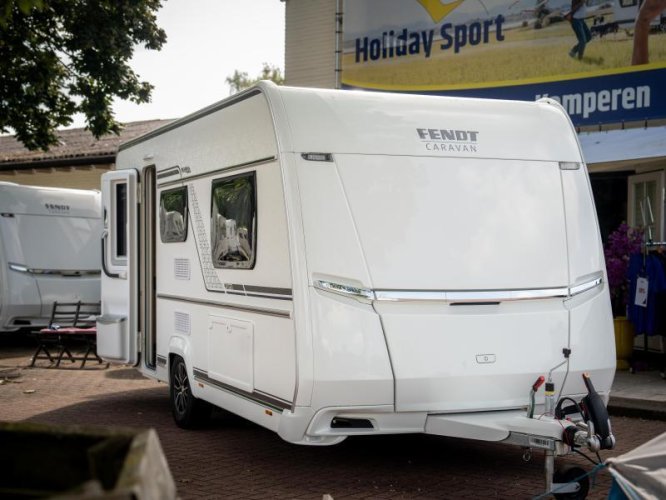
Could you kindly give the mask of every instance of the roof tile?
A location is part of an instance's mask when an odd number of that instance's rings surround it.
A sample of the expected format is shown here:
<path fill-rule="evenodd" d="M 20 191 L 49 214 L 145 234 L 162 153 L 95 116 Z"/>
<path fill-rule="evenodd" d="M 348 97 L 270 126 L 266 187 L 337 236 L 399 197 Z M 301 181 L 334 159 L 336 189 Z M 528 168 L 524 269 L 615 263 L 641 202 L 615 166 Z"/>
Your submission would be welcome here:
<path fill-rule="evenodd" d="M 40 162 L 58 159 L 105 156 L 106 155 L 115 155 L 120 144 L 133 139 L 171 122 L 173 120 L 150 120 L 125 123 L 120 135 L 110 134 L 105 135 L 96 140 L 91 132 L 83 128 L 60 130 L 56 133 L 59 140 L 58 144 L 53 146 L 47 151 L 38 150 L 32 151 L 26 149 L 20 141 L 16 140 L 14 136 L 0 136 L 0 166 L 4 163 L 21 163 Z"/>

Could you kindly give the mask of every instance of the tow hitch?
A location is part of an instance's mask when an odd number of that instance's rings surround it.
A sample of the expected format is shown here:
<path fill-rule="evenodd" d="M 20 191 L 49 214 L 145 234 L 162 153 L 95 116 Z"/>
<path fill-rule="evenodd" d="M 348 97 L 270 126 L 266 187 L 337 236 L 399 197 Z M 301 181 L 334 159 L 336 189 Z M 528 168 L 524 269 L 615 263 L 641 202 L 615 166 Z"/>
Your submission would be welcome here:
<path fill-rule="evenodd" d="M 585 374 L 583 379 L 588 393 L 580 402 L 568 397 L 563 397 L 555 404 L 555 390 L 551 380 L 540 377 L 530 387 L 530 403 L 526 413 L 522 410 L 500 410 L 484 412 L 433 414 L 426 418 L 425 432 L 429 434 L 501 443 L 517 446 L 523 449 L 523 460 L 529 460 L 534 450 L 543 450 L 545 457 L 544 467 L 546 491 L 539 498 L 553 497 L 557 498 L 578 499 L 586 498 L 589 488 L 589 473 L 579 467 L 555 469 L 555 457 L 575 453 L 585 456 L 599 468 L 602 461 L 598 454 L 599 450 L 614 448 L 615 442 L 607 412 L 601 398 L 594 388 L 589 376 Z M 545 381 L 547 398 L 552 396 L 552 401 L 546 400 L 546 408 L 550 410 L 536 416 L 534 400 L 536 393 Z M 596 460 L 584 453 L 585 449 L 596 454 Z"/>
<path fill-rule="evenodd" d="M 615 445 L 615 438 L 612 432 L 610 421 L 607 410 L 601 398 L 595 389 L 589 374 L 582 374 L 588 394 L 578 403 L 571 398 L 565 397 L 559 400 L 555 408 L 554 415 L 542 415 L 552 418 L 556 421 L 572 424 L 564 426 L 561 442 L 545 449 L 545 461 L 544 465 L 546 489 L 544 497 L 551 494 L 557 498 L 581 499 L 586 497 L 589 490 L 589 478 L 585 470 L 579 467 L 569 467 L 555 471 L 555 456 L 564 455 L 571 451 L 580 453 L 579 449 L 584 447 L 596 454 L 598 461 L 597 465 L 601 464 L 601 459 L 598 454 L 599 450 L 612 449 Z M 532 387 L 530 394 L 531 401 L 534 401 L 534 394 L 545 378 L 541 376 Z M 533 418 L 533 402 L 528 410 L 528 417 Z M 587 457 L 591 462 L 595 461 Z"/>

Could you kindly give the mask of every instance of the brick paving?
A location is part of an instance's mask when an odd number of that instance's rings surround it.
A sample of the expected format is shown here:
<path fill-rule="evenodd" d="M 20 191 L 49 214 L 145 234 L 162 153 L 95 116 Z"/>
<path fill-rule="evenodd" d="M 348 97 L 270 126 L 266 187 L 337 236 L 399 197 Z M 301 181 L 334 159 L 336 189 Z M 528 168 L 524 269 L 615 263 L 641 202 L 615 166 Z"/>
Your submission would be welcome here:
<path fill-rule="evenodd" d="M 167 386 L 142 377 L 132 368 L 113 366 L 107 369 L 93 365 L 83 370 L 39 367 L 27 368 L 31 351 L 25 347 L 0 346 L 0 377 L 19 375 L 0 384 L 0 420 L 46 423 L 156 428 L 181 498 L 218 498 L 263 499 L 267 498 L 320 499 L 327 493 L 335 499 L 478 498 L 532 498 L 543 490 L 543 455 L 537 452 L 529 463 L 523 462 L 520 448 L 493 444 L 422 435 L 412 435 L 351 438 L 334 447 L 310 447 L 287 444 L 273 433 L 225 412 L 215 413 L 209 425 L 197 432 L 178 429 L 171 420 Z M 612 422 L 619 443 L 615 451 L 602 453 L 603 457 L 621 454 L 666 431 L 666 422 L 616 416 Z M 601 471 L 589 498 L 606 498 L 610 485 L 609 473 Z M 557 462 L 575 462 L 589 469 L 582 458 L 566 457 Z"/>

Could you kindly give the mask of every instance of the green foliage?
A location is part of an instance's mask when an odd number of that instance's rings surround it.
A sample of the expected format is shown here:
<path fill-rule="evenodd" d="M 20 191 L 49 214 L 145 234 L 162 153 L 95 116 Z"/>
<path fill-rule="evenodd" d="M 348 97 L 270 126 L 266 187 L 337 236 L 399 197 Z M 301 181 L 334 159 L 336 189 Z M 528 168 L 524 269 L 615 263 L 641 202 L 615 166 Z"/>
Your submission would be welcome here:
<path fill-rule="evenodd" d="M 183 215 L 185 214 L 186 198 L 186 188 L 180 188 L 171 192 L 163 192 L 161 198 L 161 203 L 166 211 L 177 211 Z"/>
<path fill-rule="evenodd" d="M 112 106 L 114 96 L 137 103 L 149 102 L 153 86 L 141 80 L 128 65 L 137 44 L 151 50 L 159 50 L 166 40 L 166 33 L 157 26 L 155 12 L 162 6 L 159 0 L 0 0 L 0 132 L 15 131 L 17 138 L 29 149 L 46 149 L 57 141 L 55 133 L 57 128 L 71 124 L 73 113 L 80 112 L 85 115 L 87 128 L 97 137 L 110 132 L 118 133 L 121 127 L 114 117 Z"/>
<path fill-rule="evenodd" d="M 250 78 L 247 72 L 240 72 L 236 69 L 232 75 L 227 77 L 225 81 L 230 87 L 230 93 L 233 94 L 250 87 L 261 80 L 268 80 L 272 81 L 278 85 L 284 85 L 284 78 L 281 69 L 278 67 L 267 63 L 263 63 L 261 74 L 255 78 Z"/>

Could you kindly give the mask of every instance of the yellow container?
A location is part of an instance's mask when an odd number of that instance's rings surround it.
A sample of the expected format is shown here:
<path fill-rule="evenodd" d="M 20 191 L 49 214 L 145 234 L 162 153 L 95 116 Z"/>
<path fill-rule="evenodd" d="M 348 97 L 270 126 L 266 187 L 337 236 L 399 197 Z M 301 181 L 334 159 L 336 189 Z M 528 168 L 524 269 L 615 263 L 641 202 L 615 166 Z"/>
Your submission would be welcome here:
<path fill-rule="evenodd" d="M 615 344 L 616 346 L 617 370 L 628 370 L 630 367 L 630 360 L 632 355 L 635 331 L 633 324 L 625 317 L 614 317 Z"/>

